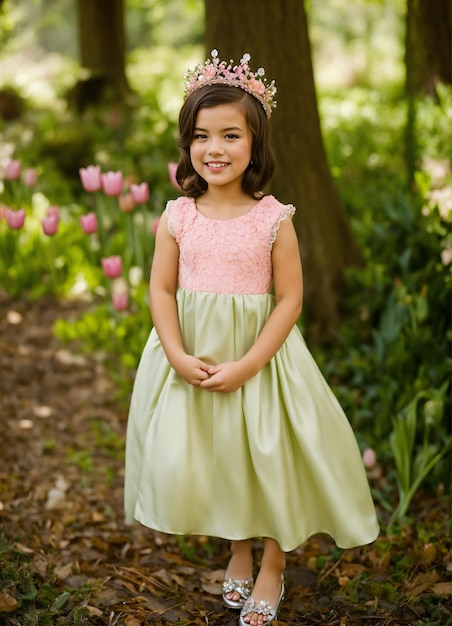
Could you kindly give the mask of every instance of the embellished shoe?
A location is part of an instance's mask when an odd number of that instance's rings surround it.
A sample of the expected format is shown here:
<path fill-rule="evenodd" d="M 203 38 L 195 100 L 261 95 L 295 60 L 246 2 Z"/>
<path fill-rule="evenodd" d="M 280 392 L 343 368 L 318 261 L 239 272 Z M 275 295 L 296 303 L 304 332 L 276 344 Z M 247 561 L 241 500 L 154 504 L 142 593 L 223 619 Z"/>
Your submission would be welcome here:
<path fill-rule="evenodd" d="M 225 605 L 230 608 L 235 609 L 241 609 L 243 608 L 251 593 L 254 582 L 252 578 L 248 579 L 238 579 L 226 578 L 222 586 L 222 598 Z M 227 598 L 227 594 L 231 593 L 235 592 L 240 595 L 240 599 L 236 601 Z"/>
<path fill-rule="evenodd" d="M 279 598 L 274 606 L 270 605 L 270 603 L 262 599 L 257 605 L 256 600 L 252 597 L 249 597 L 246 601 L 241 611 L 239 621 L 239 626 L 250 626 L 249 622 L 244 622 L 243 617 L 253 613 L 257 613 L 267 617 L 267 620 L 263 622 L 263 626 L 266 626 L 271 624 L 273 620 L 276 620 L 280 604 L 284 597 L 285 589 L 283 576 L 281 579 L 281 592 Z"/>

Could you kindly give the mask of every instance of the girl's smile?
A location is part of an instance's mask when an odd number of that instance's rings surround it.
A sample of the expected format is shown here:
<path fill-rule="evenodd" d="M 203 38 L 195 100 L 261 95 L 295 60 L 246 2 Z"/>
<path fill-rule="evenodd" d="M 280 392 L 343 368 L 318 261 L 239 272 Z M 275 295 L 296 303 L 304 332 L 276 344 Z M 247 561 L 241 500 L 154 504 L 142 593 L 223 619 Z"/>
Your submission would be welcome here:
<path fill-rule="evenodd" d="M 193 138 L 190 147 L 190 157 L 195 170 L 209 185 L 236 186 L 240 187 L 243 175 L 251 160 L 252 136 L 241 108 L 233 103 L 198 110 Z"/>
<path fill-rule="evenodd" d="M 219 171 L 224 169 L 224 168 L 228 167 L 229 164 L 225 162 L 207 162 L 205 165 L 214 172 L 219 172 Z"/>

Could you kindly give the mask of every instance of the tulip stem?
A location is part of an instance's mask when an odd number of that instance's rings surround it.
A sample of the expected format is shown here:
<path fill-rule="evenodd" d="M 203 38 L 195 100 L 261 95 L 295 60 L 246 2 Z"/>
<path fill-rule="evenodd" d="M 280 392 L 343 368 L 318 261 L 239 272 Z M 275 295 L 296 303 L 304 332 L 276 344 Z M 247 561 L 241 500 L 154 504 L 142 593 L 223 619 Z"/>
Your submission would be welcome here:
<path fill-rule="evenodd" d="M 149 238 L 149 225 L 148 216 L 145 203 L 142 205 L 143 225 L 141 232 L 141 248 L 142 254 L 141 263 L 141 267 L 144 273 L 146 268 L 144 267 L 145 263 L 147 268 L 149 260 L 148 244 Z"/>
<path fill-rule="evenodd" d="M 57 273 L 55 261 L 56 256 L 55 253 L 54 241 L 52 235 L 49 238 L 49 243 L 48 247 L 49 253 L 49 262 L 50 270 L 51 284 L 52 292 L 55 292 L 57 288 Z"/>
<path fill-rule="evenodd" d="M 95 204 L 96 214 L 97 214 L 98 230 L 99 238 L 101 246 L 105 244 L 105 238 L 104 209 L 104 204 L 105 200 L 103 194 L 101 194 L 101 200 Z"/>
<path fill-rule="evenodd" d="M 136 255 L 135 239 L 134 234 L 133 213 L 127 213 L 125 217 L 126 217 L 126 232 L 127 248 L 128 270 L 134 264 Z"/>
<path fill-rule="evenodd" d="M 15 281 L 10 281 L 11 273 L 10 269 L 14 267 L 16 260 L 16 253 L 18 232 L 12 231 L 9 226 L 4 234 L 4 245 L 1 246 L 3 252 L 4 252 L 2 261 L 4 265 L 5 271 L 6 284 L 5 286 L 8 292 L 14 282 Z"/>

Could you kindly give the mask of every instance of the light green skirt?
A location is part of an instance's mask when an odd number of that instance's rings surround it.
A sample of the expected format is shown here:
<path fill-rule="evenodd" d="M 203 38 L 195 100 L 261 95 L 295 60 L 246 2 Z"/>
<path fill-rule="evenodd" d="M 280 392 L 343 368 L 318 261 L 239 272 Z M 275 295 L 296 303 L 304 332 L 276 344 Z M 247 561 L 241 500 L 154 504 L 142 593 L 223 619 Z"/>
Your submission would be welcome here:
<path fill-rule="evenodd" d="M 342 549 L 370 543 L 377 537 L 379 529 L 360 453 L 348 420 L 318 369 L 298 329 L 294 327 L 286 341 L 273 359 L 238 391 L 226 394 L 214 393 L 189 385 L 169 366 L 155 330 L 151 332 L 139 365 L 131 401 L 126 444 L 125 510 L 127 522 L 136 520 L 153 529 L 172 534 L 197 534 L 233 539 L 268 537 L 276 539 L 284 551 L 293 550 L 315 533 L 328 533 Z M 177 296 L 180 325 L 186 351 L 212 364 L 239 359 L 254 343 L 275 305 L 272 295 L 238 295 L 198 292 L 179 289 Z"/>

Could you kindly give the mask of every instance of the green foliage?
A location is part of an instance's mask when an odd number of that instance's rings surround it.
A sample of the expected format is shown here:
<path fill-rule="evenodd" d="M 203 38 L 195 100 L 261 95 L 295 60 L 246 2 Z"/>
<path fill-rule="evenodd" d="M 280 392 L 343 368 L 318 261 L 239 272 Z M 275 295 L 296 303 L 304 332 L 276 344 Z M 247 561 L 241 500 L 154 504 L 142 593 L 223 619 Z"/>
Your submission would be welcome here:
<path fill-rule="evenodd" d="M 14 626 L 18 624 L 22 626 L 34 626 L 38 623 L 42 626 L 52 626 L 57 623 L 69 626 L 81 626 L 95 623 L 95 618 L 91 616 L 85 607 L 86 599 L 89 595 L 89 589 L 76 590 L 72 593 L 61 589 L 57 582 L 50 578 L 45 582 L 30 560 L 30 555 L 23 552 L 18 548 L 12 547 L 4 537 L 0 535 L 0 593 L 11 602 L 17 602 L 16 608 L 10 613 L 2 613 L 2 624 Z"/>
<path fill-rule="evenodd" d="M 127 31 L 128 41 L 133 42 L 134 47 L 144 46 L 149 47 L 163 46 L 180 48 L 193 42 L 202 43 L 204 32 L 204 0 L 186 0 L 182 3 L 178 0 L 167 0 L 163 2 L 159 0 L 126 0 Z"/>
<path fill-rule="evenodd" d="M 316 356 L 352 422 L 362 447 L 371 446 L 376 449 L 380 461 L 387 469 L 394 468 L 400 499 L 395 518 L 403 518 L 413 495 L 429 473 L 434 485 L 442 480 L 449 482 L 448 465 L 440 451 L 447 451 L 450 408 L 450 327 L 451 255 L 452 241 L 450 232 L 452 199 L 450 162 L 445 157 L 447 131 L 452 119 L 452 91 L 440 86 L 441 99 L 436 103 L 429 99 L 420 103 L 417 130 L 422 156 L 413 186 L 408 186 L 402 146 L 405 103 L 394 94 L 370 93 L 365 99 L 361 89 L 352 90 L 345 106 L 340 107 L 337 99 L 330 95 L 322 101 L 326 143 L 339 188 L 366 258 L 366 267 L 348 272 L 348 293 L 340 346 L 327 355 L 319 352 Z M 434 428 L 426 414 L 418 415 L 421 405 L 429 416 L 435 408 Z M 383 494 L 375 492 L 385 506 Z M 388 437 L 392 442 L 392 448 L 387 445 Z"/>
<path fill-rule="evenodd" d="M 101 356 L 109 354 L 116 355 L 116 360 L 112 369 L 119 367 L 116 374 L 111 372 L 119 386 L 118 393 L 127 396 L 130 391 L 130 380 L 123 371 L 133 370 L 136 366 L 151 328 L 151 324 L 146 295 L 147 286 L 142 282 L 132 293 L 133 302 L 128 313 L 121 313 L 115 310 L 111 304 L 103 302 L 73 321 L 57 320 L 54 327 L 56 337 L 65 342 L 77 342 L 86 351 L 97 354 Z"/>
<path fill-rule="evenodd" d="M 399 494 L 399 504 L 390 521 L 397 519 L 403 519 L 414 495 L 425 478 L 446 453 L 450 452 L 452 438 L 445 435 L 442 425 L 446 400 L 446 395 L 449 390 L 449 380 L 446 381 L 439 390 L 431 390 L 418 393 L 408 405 L 393 419 L 393 431 L 390 437 L 391 448 L 394 456 Z M 415 446 L 419 433 L 421 442 L 419 446 Z M 419 406 L 423 402 L 421 416 Z"/>

